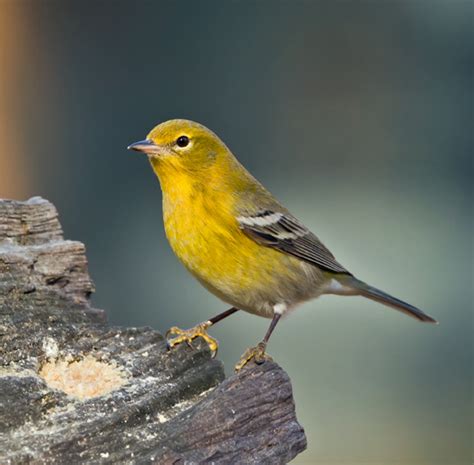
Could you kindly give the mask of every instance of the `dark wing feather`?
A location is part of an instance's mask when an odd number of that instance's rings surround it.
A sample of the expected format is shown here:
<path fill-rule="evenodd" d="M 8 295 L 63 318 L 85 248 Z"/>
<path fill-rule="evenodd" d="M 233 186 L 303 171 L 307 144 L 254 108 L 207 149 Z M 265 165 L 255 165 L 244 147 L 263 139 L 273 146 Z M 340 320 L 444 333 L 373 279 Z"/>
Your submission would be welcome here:
<path fill-rule="evenodd" d="M 342 265 L 338 263 L 330 251 L 321 243 L 317 237 L 295 218 L 287 213 L 277 212 L 266 210 L 254 215 L 240 216 L 237 219 L 241 228 L 250 238 L 263 245 L 274 248 L 283 252 L 294 256 L 311 264 L 332 272 L 350 274 Z"/>

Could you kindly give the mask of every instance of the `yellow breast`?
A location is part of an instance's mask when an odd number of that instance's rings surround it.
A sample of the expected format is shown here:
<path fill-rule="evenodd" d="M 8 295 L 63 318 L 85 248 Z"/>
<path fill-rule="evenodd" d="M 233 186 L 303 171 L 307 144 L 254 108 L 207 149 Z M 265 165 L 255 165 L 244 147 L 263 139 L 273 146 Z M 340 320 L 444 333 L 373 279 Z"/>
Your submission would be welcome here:
<path fill-rule="evenodd" d="M 172 249 L 185 266 L 204 286 L 223 299 L 236 305 L 243 305 L 242 299 L 245 294 L 265 293 L 271 289 L 285 272 L 286 268 L 282 262 L 280 271 L 279 263 L 290 259 L 277 251 L 261 246 L 245 235 L 240 228 L 233 210 L 235 199 L 227 192 L 217 191 L 198 184 L 189 185 L 188 180 L 180 180 L 178 175 L 174 177 L 173 187 L 164 188 L 163 209 L 165 230 Z"/>
<path fill-rule="evenodd" d="M 280 302 L 294 303 L 305 300 L 314 277 L 312 271 L 308 272 L 307 267 L 296 258 L 259 244 L 249 237 L 241 230 L 237 220 L 238 213 L 237 202 L 242 201 L 237 192 L 208 177 L 196 176 L 168 165 L 159 165 L 154 168 L 159 177 L 163 193 L 163 211 L 165 231 L 172 249 L 185 266 L 206 288 L 226 302 L 245 310 L 265 316 L 272 316 L 272 306 Z"/>

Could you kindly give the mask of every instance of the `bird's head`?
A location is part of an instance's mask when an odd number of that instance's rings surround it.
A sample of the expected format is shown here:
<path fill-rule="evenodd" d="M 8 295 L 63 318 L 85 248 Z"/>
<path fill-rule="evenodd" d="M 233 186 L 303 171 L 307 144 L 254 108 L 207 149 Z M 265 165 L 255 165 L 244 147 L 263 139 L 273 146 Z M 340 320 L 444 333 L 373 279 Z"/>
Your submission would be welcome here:
<path fill-rule="evenodd" d="M 139 151 L 147 154 L 153 167 L 158 174 L 169 170 L 195 173 L 205 171 L 220 159 L 228 157 L 230 153 L 228 149 L 218 136 L 202 125 L 188 120 L 176 119 L 159 124 L 148 134 L 146 139 L 130 145 L 128 149 Z"/>

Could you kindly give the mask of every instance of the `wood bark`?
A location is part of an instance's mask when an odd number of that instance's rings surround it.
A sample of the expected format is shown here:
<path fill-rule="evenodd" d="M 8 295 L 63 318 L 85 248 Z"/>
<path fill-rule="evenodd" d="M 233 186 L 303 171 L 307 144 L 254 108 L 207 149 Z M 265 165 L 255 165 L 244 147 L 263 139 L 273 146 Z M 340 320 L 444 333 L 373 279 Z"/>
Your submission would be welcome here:
<path fill-rule="evenodd" d="M 253 364 L 225 380 L 222 363 L 212 357 L 206 345 L 200 338 L 190 347 L 185 344 L 169 351 L 162 334 L 150 328 L 123 328 L 108 325 L 105 312 L 91 306 L 90 295 L 95 290 L 88 272 L 84 246 L 79 242 L 64 240 L 56 208 L 46 200 L 37 197 L 25 202 L 0 200 L 0 464 L 96 463 L 225 464 L 286 464 L 307 446 L 304 431 L 297 421 L 290 380 L 287 375 L 276 363 Z"/>

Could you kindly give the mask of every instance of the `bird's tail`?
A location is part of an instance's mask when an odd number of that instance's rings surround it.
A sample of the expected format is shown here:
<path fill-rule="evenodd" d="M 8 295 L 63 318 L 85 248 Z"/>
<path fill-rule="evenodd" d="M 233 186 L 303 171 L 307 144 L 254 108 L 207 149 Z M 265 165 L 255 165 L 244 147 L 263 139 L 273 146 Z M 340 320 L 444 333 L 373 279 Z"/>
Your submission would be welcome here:
<path fill-rule="evenodd" d="M 382 291 L 363 282 L 352 276 L 344 276 L 344 279 L 338 279 L 343 285 L 351 288 L 354 292 L 354 294 L 359 295 L 393 308 L 406 314 L 420 321 L 425 322 L 433 323 L 437 324 L 438 322 L 433 318 L 419 309 Z"/>

